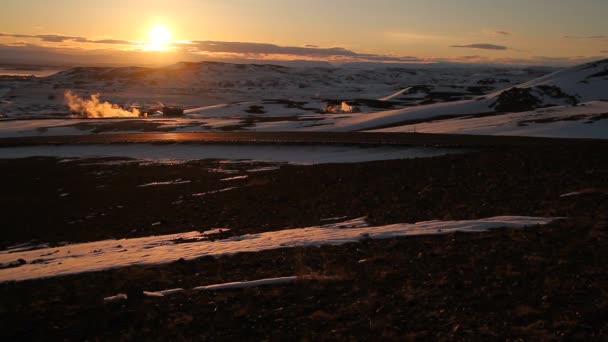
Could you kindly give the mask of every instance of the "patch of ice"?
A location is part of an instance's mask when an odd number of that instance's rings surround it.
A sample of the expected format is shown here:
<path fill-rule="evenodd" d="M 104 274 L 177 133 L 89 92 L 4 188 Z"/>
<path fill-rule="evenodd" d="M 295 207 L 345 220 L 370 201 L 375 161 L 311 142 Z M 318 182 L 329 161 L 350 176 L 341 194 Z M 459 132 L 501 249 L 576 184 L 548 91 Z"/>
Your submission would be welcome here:
<path fill-rule="evenodd" d="M 381 101 L 389 101 L 395 98 L 399 97 L 412 89 L 412 87 L 408 87 L 406 88 L 401 90 L 389 96 L 382 98 L 378 99 Z"/>
<path fill-rule="evenodd" d="M 227 178 L 221 179 L 221 181 L 230 181 L 244 179 L 246 179 L 250 176 L 244 175 L 242 176 L 238 176 Z"/>
<path fill-rule="evenodd" d="M 288 277 L 269 278 L 251 281 L 233 282 L 220 284 L 210 285 L 195 287 L 194 290 L 204 290 L 213 291 L 233 289 L 238 289 L 263 286 L 278 285 L 293 283 L 297 280 L 297 276 L 290 276 Z"/>
<path fill-rule="evenodd" d="M 145 291 L 142 293 L 146 296 L 151 297 L 162 297 L 172 295 L 174 294 L 183 292 L 185 290 L 182 288 L 174 288 L 176 289 L 171 289 L 159 291 Z"/>
<path fill-rule="evenodd" d="M 16 252 L 32 250 L 47 248 L 49 247 L 49 244 L 35 244 L 31 242 L 26 242 L 28 243 L 23 243 L 11 246 L 6 249 L 5 252 L 11 253 Z"/>
<path fill-rule="evenodd" d="M 230 187 L 224 189 L 216 190 L 200 193 L 192 194 L 193 197 L 200 197 L 212 194 L 215 194 L 233 190 L 239 188 L 237 187 Z"/>
<path fill-rule="evenodd" d="M 563 198 L 577 196 L 583 194 L 583 192 L 570 192 L 572 193 L 568 193 L 560 195 L 560 198 Z"/>
<path fill-rule="evenodd" d="M 103 298 L 105 299 L 102 300 L 107 303 L 120 301 L 127 300 L 128 298 L 126 294 L 117 294 L 117 295 Z"/>
<path fill-rule="evenodd" d="M 0 282 L 51 277 L 137 265 L 145 265 L 169 263 L 181 259 L 189 260 L 207 256 L 226 256 L 246 252 L 255 252 L 283 248 L 331 245 L 340 245 L 367 239 L 385 239 L 406 236 L 444 234 L 455 232 L 480 232 L 498 228 L 520 228 L 546 224 L 556 219 L 549 218 L 511 216 L 503 216 L 484 219 L 460 221 L 431 221 L 412 224 L 394 224 L 383 226 L 343 229 L 326 226 L 284 230 L 245 235 L 214 241 L 201 240 L 205 235 L 196 232 L 118 240 L 108 240 L 62 246 L 57 248 L 18 252 L 0 251 L 0 263 L 5 264 L 21 259 L 27 262 L 13 268 L 0 270 Z M 39 255 L 59 251 L 50 255 L 44 264 L 32 263 Z"/>
<path fill-rule="evenodd" d="M 269 166 L 265 167 L 261 167 L 247 170 L 245 171 L 253 173 L 260 172 L 264 172 L 278 170 L 280 169 L 280 166 Z"/>
<path fill-rule="evenodd" d="M 176 185 L 187 184 L 191 182 L 190 180 L 183 180 L 179 179 L 177 180 L 161 182 L 154 182 L 141 185 L 137 186 L 140 187 L 161 186 L 166 185 Z"/>
<path fill-rule="evenodd" d="M 327 224 L 320 227 L 337 229 L 350 228 L 359 228 L 368 227 L 369 225 L 367 222 L 367 218 L 365 217 L 359 217 L 361 218 L 357 218 L 350 220 L 346 221 L 337 223 Z"/>
<path fill-rule="evenodd" d="M 216 229 L 207 230 L 202 233 L 202 235 L 208 236 L 211 235 L 219 234 L 221 233 L 230 231 L 230 229 L 226 228 L 214 228 Z"/>
<path fill-rule="evenodd" d="M 560 195 L 560 198 L 564 198 L 577 196 L 589 194 L 607 194 L 608 192 L 608 191 L 600 189 L 596 189 L 593 188 L 589 189 L 585 189 L 573 192 L 567 193 Z"/>
<path fill-rule="evenodd" d="M 320 219 L 320 221 L 332 221 L 341 220 L 347 218 L 347 216 L 341 216 L 337 217 L 323 218 Z"/>

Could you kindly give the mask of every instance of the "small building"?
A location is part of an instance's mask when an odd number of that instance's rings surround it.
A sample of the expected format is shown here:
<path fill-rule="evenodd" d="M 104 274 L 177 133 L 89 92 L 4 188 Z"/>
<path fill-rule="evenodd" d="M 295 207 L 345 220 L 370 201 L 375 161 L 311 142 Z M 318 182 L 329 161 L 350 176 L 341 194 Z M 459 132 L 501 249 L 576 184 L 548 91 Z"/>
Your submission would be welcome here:
<path fill-rule="evenodd" d="M 180 117 L 184 116 L 184 109 L 180 107 L 168 107 L 166 106 L 162 108 L 162 110 L 163 116 L 168 117 Z"/>

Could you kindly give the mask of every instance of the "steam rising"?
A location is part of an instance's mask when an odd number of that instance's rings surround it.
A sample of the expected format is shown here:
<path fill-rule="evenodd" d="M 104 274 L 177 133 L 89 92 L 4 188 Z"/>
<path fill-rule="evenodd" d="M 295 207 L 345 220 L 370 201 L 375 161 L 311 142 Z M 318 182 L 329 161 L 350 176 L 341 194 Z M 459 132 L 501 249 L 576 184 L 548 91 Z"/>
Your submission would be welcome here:
<path fill-rule="evenodd" d="M 117 105 L 106 102 L 101 103 L 99 99 L 100 94 L 95 94 L 91 95 L 90 99 L 82 98 L 70 91 L 66 91 L 64 95 L 67 104 L 72 111 L 77 112 L 84 116 L 91 118 L 112 117 L 136 117 L 140 115 L 140 111 L 136 108 L 129 111 L 124 109 Z"/>

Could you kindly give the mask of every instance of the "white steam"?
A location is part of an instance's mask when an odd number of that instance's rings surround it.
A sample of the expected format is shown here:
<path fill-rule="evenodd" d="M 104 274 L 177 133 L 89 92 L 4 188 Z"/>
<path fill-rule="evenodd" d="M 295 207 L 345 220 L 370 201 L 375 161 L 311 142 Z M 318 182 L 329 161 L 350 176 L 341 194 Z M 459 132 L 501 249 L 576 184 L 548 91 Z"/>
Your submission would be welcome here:
<path fill-rule="evenodd" d="M 70 91 L 66 91 L 64 95 L 67 104 L 72 111 L 77 112 L 84 116 L 91 118 L 112 117 L 136 117 L 140 116 L 140 111 L 136 108 L 129 111 L 124 109 L 117 105 L 106 102 L 101 103 L 99 99 L 100 94 L 94 94 L 88 99 L 80 97 Z"/>

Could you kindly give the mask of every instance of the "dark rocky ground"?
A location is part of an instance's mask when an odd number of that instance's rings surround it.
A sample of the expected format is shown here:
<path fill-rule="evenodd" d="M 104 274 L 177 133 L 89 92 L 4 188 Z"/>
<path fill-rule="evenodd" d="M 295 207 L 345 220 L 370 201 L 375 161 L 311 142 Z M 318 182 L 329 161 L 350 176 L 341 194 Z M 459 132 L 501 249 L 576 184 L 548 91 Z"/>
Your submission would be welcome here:
<path fill-rule="evenodd" d="M 252 166 L 199 162 L 177 165 L 91 165 L 91 161 L 58 162 L 53 159 L 31 159 L 1 162 L 2 246 L 35 239 L 48 242 L 81 241 L 229 227 L 232 235 L 320 224 L 322 218 L 338 216 L 357 217 L 367 215 L 372 224 L 420 221 L 434 219 L 470 219 L 502 215 L 560 216 L 568 218 L 540 228 L 371 241 L 334 247 L 285 249 L 216 259 L 210 258 L 151 267 L 136 267 L 43 280 L 0 284 L 0 316 L 3 340 L 232 340 L 236 339 L 257 340 L 368 340 L 372 339 L 471 340 L 605 340 L 608 327 L 608 277 L 605 266 L 608 259 L 608 158 L 604 144 L 583 142 L 576 144 L 481 149 L 473 153 L 426 159 L 312 166 L 284 166 L 278 170 L 259 173 L 245 172 Z M 289 275 L 311 276 L 294 284 L 219 292 L 187 292 L 163 298 L 137 298 L 140 290 L 156 290 Z M 178 179 L 191 180 L 189 184 L 140 188 L 140 184 Z M 101 298 L 121 292 L 132 294 L 127 302 L 104 304 Z M 240 188 L 199 198 L 190 195 L 229 187 Z M 208 171 L 220 167 L 238 170 L 234 175 Z M 561 194 L 588 189 L 584 195 L 561 198 Z M 218 180 L 247 173 L 250 178 L 232 181 Z"/>

